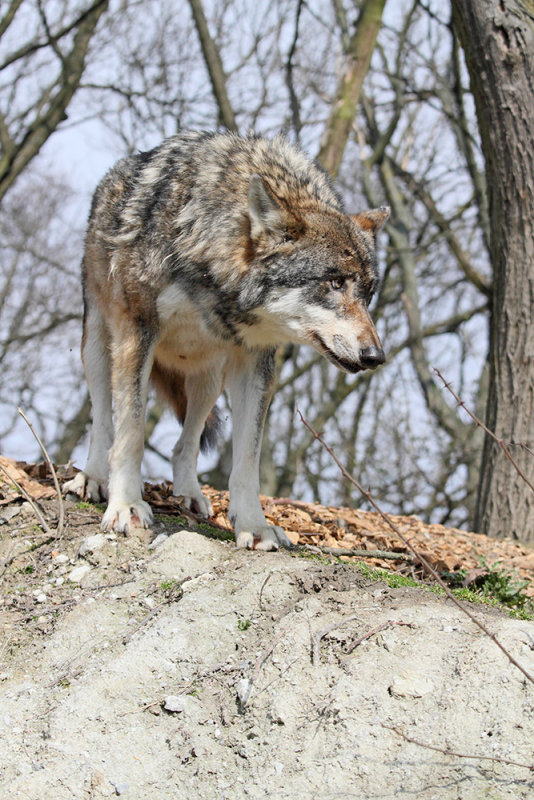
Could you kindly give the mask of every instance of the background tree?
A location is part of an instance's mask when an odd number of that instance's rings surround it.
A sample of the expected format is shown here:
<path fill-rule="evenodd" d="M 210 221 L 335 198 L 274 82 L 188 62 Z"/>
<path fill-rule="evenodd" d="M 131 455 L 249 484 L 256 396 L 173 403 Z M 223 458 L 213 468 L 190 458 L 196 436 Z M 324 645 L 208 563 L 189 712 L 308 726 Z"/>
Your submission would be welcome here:
<path fill-rule="evenodd" d="M 468 0 L 452 0 L 455 28 L 464 49 L 476 105 L 478 124 L 485 160 L 489 211 L 491 260 L 494 273 L 490 325 L 489 376 L 486 424 L 499 438 L 511 443 L 534 443 L 534 220 L 534 4 L 525 0 Z M 484 445 L 474 526 L 492 536 L 511 535 L 523 540 L 534 540 L 534 496 L 492 439 L 487 436 Z M 513 453 L 521 469 L 531 477 L 534 473 L 531 452 L 518 446 Z"/>
<path fill-rule="evenodd" d="M 100 18 L 107 8 L 109 0 L 97 0 L 82 8 L 70 9 L 68 3 L 60 3 L 50 12 L 41 0 L 37 0 L 34 14 L 25 13 L 29 4 L 19 0 L 10 0 L 0 21 L 0 45 L 7 50 L 0 61 L 0 72 L 4 101 L 0 114 L 0 201 L 61 122 L 66 119 L 66 111 L 80 83 L 89 47 Z M 37 79 L 37 72 L 48 76 L 43 84 Z"/>
<path fill-rule="evenodd" d="M 54 221 L 44 220 L 39 235 L 54 249 L 63 234 L 67 243 L 78 242 L 78 253 L 65 264 L 61 244 L 45 275 L 76 274 L 90 192 L 106 167 L 123 154 L 149 148 L 182 128 L 212 128 L 220 125 L 270 135 L 281 130 L 311 155 L 319 155 L 337 177 L 336 182 L 350 211 L 389 203 L 394 211 L 385 235 L 380 237 L 383 282 L 372 309 L 387 350 L 388 363 L 373 375 L 345 376 L 308 348 L 285 348 L 280 354 L 280 385 L 268 420 L 262 464 L 266 492 L 319 498 L 327 502 L 360 503 L 295 416 L 296 403 L 362 480 L 391 511 L 419 514 L 426 519 L 472 526 L 482 443 L 480 433 L 457 411 L 435 379 L 432 367 L 437 366 L 472 407 L 484 408 L 487 389 L 487 326 L 493 294 L 485 165 L 467 73 L 448 5 L 439 2 L 364 0 L 282 0 L 271 2 L 192 0 L 125 0 L 106 13 L 106 25 L 96 29 L 82 79 L 69 107 L 69 120 L 58 126 L 46 153 L 58 152 L 75 123 L 80 125 L 76 140 L 80 151 L 90 129 L 92 158 L 98 152 L 102 160 L 85 186 L 84 210 L 77 213 L 73 235 L 72 216 L 62 221 L 68 200 Z M 37 390 L 22 395 L 26 409 L 38 409 L 46 440 L 63 460 L 87 429 L 89 406 L 76 352 L 68 370 L 70 402 L 42 413 Z M 145 472 L 152 477 L 170 474 L 167 460 L 177 428 L 153 399 L 147 425 L 148 445 Z M 60 311 L 80 311 L 79 288 L 56 298 L 58 326 L 50 334 L 43 315 L 43 339 L 8 344 L 12 367 L 29 360 L 28 347 L 47 353 L 49 336 L 65 337 L 67 343 L 79 335 L 75 320 L 63 320 Z M 208 479 L 224 485 L 229 462 L 229 436 L 205 468 Z M 5 382 L 0 400 L 8 418 L 22 391 L 16 382 Z M 23 0 L 17 6 L 42 26 L 39 0 Z M 37 179 L 36 168 L 50 165 L 41 155 L 26 168 L 20 180 Z M 0 314 L 0 337 L 9 342 L 9 316 Z M 0 257 L 3 280 L 9 284 L 9 258 Z M 49 381 L 49 367 L 41 364 L 34 380 Z M 73 170 L 74 202 L 81 187 Z M 11 294 L 15 309 L 22 295 Z M 25 247 L 33 249 L 31 229 Z M 365 59 L 358 43 L 366 42 Z M 7 432 L 6 445 L 16 440 Z"/>

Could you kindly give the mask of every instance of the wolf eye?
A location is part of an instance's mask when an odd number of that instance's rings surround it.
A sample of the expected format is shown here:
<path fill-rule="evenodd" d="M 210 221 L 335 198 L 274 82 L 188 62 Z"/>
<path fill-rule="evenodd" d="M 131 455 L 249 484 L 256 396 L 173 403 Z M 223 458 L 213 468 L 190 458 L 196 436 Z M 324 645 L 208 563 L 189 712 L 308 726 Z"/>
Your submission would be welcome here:
<path fill-rule="evenodd" d="M 341 277 L 337 277 L 339 278 L 335 278 L 331 279 L 330 283 L 332 288 L 333 289 L 337 291 L 342 290 L 345 286 L 345 279 Z"/>

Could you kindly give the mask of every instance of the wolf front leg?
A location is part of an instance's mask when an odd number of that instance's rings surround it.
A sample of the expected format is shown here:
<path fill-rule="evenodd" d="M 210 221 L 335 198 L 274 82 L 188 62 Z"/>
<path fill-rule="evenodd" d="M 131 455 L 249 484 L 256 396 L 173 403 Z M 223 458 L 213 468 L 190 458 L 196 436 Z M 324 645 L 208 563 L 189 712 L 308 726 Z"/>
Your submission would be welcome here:
<path fill-rule="evenodd" d="M 152 513 L 149 505 L 142 500 L 141 464 L 144 446 L 144 428 L 148 383 L 153 360 L 154 338 L 147 324 L 124 321 L 114 333 L 112 344 L 112 388 L 114 412 L 114 439 L 110 454 L 109 502 L 102 521 L 102 527 L 128 533 L 131 527 L 148 527 L 152 520 Z"/>
<path fill-rule="evenodd" d="M 87 464 L 85 468 L 63 486 L 64 492 L 72 492 L 82 498 L 98 502 L 108 496 L 108 476 L 109 470 L 108 457 L 113 438 L 111 383 L 111 367 L 109 351 L 109 335 L 101 314 L 97 306 L 92 304 L 87 299 L 87 310 L 84 321 L 84 329 L 82 347 L 82 357 L 91 400 L 93 418 Z"/>
<path fill-rule="evenodd" d="M 275 350 L 265 350 L 250 354 L 236 366 L 229 376 L 228 383 L 232 408 L 233 432 L 233 464 L 229 482 L 230 494 L 229 516 L 234 527 L 237 547 L 275 550 L 282 546 L 291 547 L 292 543 L 280 527 L 268 525 L 259 502 L 259 463 L 264 422 L 274 386 L 275 371 L 274 366 Z"/>
<path fill-rule="evenodd" d="M 222 391 L 223 379 L 223 370 L 219 359 L 202 372 L 186 375 L 185 388 L 187 403 L 187 408 L 182 433 L 173 451 L 173 495 L 183 496 L 186 507 L 203 516 L 212 516 L 213 510 L 209 501 L 202 492 L 197 477 L 197 463 L 200 439 L 207 417 Z"/>

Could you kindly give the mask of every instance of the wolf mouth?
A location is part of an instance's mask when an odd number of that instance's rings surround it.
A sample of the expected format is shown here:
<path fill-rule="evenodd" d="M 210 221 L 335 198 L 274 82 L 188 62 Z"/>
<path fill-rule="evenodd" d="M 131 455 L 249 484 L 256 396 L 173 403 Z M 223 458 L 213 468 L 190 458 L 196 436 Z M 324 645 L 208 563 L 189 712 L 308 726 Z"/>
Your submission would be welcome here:
<path fill-rule="evenodd" d="M 318 345 L 321 352 L 327 359 L 337 367 L 344 371 L 354 374 L 364 369 L 358 364 L 339 357 L 329 348 L 318 334 L 312 333 L 311 337 L 317 346 Z"/>

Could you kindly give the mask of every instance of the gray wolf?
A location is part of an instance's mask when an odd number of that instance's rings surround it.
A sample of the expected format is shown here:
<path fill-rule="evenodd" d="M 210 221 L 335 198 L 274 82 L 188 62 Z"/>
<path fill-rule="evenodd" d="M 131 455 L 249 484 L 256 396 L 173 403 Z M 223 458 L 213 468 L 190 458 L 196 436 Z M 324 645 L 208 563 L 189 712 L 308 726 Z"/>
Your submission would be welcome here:
<path fill-rule="evenodd" d="M 116 163 L 95 191 L 89 219 L 82 268 L 84 307 L 82 356 L 92 401 L 93 423 L 87 466 L 64 489 L 89 499 L 110 498 L 102 522 L 103 528 L 126 532 L 133 526 L 150 526 L 152 511 L 142 497 L 141 467 L 148 383 L 152 380 L 184 426 L 173 452 L 173 491 L 192 509 L 208 517 L 213 511 L 199 484 L 195 470 L 199 448 L 212 443 L 217 426 L 216 400 L 225 387 L 229 391 L 233 420 L 233 465 L 229 481 L 230 499 L 229 513 L 239 547 L 274 549 L 292 544 L 281 528 L 268 525 L 259 502 L 258 464 L 264 420 L 273 389 L 275 348 L 286 343 L 309 344 L 340 369 L 353 373 L 379 366 L 386 358 L 367 308 L 377 284 L 375 234 L 390 214 L 386 207 L 349 216 L 324 171 L 281 137 L 271 140 L 225 133 L 186 132 L 169 139 L 151 151 L 130 156 Z"/>

